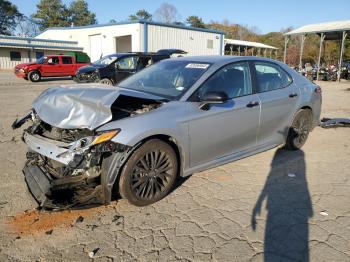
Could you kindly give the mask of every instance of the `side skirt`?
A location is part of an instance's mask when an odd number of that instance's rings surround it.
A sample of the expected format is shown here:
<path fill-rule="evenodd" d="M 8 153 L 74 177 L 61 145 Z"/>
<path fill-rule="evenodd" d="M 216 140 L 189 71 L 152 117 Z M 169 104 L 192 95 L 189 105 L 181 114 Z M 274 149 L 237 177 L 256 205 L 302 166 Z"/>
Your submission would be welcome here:
<path fill-rule="evenodd" d="M 232 154 L 222 157 L 216 159 L 207 163 L 196 166 L 188 169 L 183 172 L 183 177 L 189 176 L 190 175 L 196 172 L 199 172 L 212 168 L 222 165 L 244 158 L 263 152 L 279 146 L 281 144 L 272 144 L 268 143 L 270 144 L 266 144 L 253 148 L 255 149 L 249 149 Z"/>

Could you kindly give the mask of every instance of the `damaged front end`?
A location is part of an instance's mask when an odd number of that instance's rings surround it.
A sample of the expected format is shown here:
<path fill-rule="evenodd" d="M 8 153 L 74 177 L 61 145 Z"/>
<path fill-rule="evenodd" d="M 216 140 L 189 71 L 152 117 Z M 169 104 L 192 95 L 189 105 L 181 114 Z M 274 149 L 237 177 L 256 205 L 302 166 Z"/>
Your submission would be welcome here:
<path fill-rule="evenodd" d="M 41 208 L 50 209 L 62 209 L 87 205 L 108 203 L 111 199 L 111 193 L 112 187 L 105 181 L 115 180 L 117 169 L 111 169 L 103 174 L 103 161 L 116 153 L 123 158 L 131 151 L 131 147 L 111 141 L 121 130 L 117 129 L 97 133 L 96 128 L 87 128 L 88 122 L 84 123 L 83 127 L 75 128 L 64 128 L 55 126 L 42 119 L 34 107 L 32 111 L 22 118 L 15 121 L 12 125 L 13 129 L 21 127 L 24 123 L 31 123 L 23 132 L 23 140 L 29 148 L 25 165 L 23 171 L 29 190 Z M 118 95 L 115 101 L 109 105 L 111 117 L 105 116 L 105 123 L 147 112 L 160 106 L 161 102 L 150 100 L 129 97 L 125 95 Z M 62 114 L 63 123 L 69 124 L 67 115 Z M 41 101 L 40 110 L 46 105 Z M 57 121 L 59 112 L 54 115 Z M 71 115 L 68 117 L 73 118 L 78 116 Z M 114 176 L 113 179 L 105 176 Z M 89 118 L 85 116 L 84 121 Z"/>
<path fill-rule="evenodd" d="M 32 118 L 33 124 L 23 132 L 23 139 L 29 149 L 27 156 L 27 161 L 23 170 L 26 182 L 30 191 L 41 207 L 52 209 L 59 209 L 66 208 L 82 204 L 97 204 L 105 202 L 102 190 L 101 181 L 101 165 L 105 154 L 116 152 L 123 152 L 127 147 L 110 141 L 121 130 L 113 130 L 96 135 L 93 131 L 85 130 L 66 130 L 53 127 L 40 120 L 38 116 L 32 113 Z"/>

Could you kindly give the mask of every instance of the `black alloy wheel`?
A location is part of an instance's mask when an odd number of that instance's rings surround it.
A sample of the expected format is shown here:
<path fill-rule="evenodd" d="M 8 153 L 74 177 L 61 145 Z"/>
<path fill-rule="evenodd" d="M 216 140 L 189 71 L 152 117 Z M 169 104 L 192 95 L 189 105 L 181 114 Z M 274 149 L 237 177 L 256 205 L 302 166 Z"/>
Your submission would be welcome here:
<path fill-rule="evenodd" d="M 305 143 L 308 137 L 311 127 L 311 120 L 312 122 L 311 115 L 311 111 L 306 109 L 301 109 L 303 110 L 298 111 L 289 130 L 286 143 L 286 148 L 290 150 L 297 150 L 301 148 Z"/>
<path fill-rule="evenodd" d="M 148 141 L 135 151 L 126 164 L 122 172 L 119 183 L 119 193 L 124 197 L 128 199 L 130 203 L 140 206 L 151 204 L 161 199 L 169 193 L 173 187 L 178 173 L 178 166 L 177 157 L 174 151 L 170 145 L 160 140 L 154 139 Z"/>

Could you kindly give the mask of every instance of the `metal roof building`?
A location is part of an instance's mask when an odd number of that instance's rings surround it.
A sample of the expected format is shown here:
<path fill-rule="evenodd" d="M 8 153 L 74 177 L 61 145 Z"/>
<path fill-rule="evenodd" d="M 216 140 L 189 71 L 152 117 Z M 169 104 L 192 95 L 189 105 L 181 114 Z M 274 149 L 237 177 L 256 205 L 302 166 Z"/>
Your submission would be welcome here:
<path fill-rule="evenodd" d="M 244 53 L 244 55 L 248 55 L 249 53 L 252 55 L 256 55 L 260 56 L 262 50 L 264 56 L 267 57 L 267 51 L 269 51 L 269 55 L 270 59 L 273 51 L 277 52 L 278 48 L 268 45 L 256 42 L 245 41 L 241 40 L 229 39 L 225 39 L 225 52 L 230 54 L 231 56 L 235 52 L 236 54 L 241 55 L 241 53 Z"/>
<path fill-rule="evenodd" d="M 121 52 L 154 52 L 160 49 L 171 48 L 181 49 L 185 51 L 190 55 L 219 55 L 223 54 L 224 33 L 220 31 L 161 23 L 150 21 L 139 20 L 120 23 L 113 23 L 97 25 L 60 28 L 50 28 L 41 33 L 38 37 L 46 39 L 54 39 L 74 41 L 78 42 L 78 45 L 83 47 L 84 51 L 90 56 L 92 61 L 96 60 L 103 56 L 114 53 Z"/>
<path fill-rule="evenodd" d="M 291 31 L 285 34 L 285 39 L 284 62 L 286 62 L 287 48 L 290 36 L 300 36 L 301 38 L 300 56 L 299 65 L 300 69 L 302 66 L 302 59 L 305 40 L 307 35 L 312 34 L 316 34 L 320 36 L 320 43 L 319 50 L 318 63 L 317 80 L 319 75 L 320 62 L 322 54 L 322 45 L 324 40 L 341 40 L 341 49 L 340 54 L 339 61 L 338 65 L 341 65 L 343 60 L 344 46 L 345 41 L 348 36 L 350 36 L 350 20 L 343 21 L 339 21 L 327 22 L 315 24 L 306 25 Z M 340 74 L 338 74 L 338 82 L 340 79 Z"/>
<path fill-rule="evenodd" d="M 70 41 L 50 40 L 46 39 L 32 38 L 9 36 L 0 35 L 0 69 L 9 69 L 20 63 L 25 63 L 34 61 L 34 60 L 46 55 L 62 53 L 63 55 L 67 52 L 74 51 L 81 51 L 84 49 L 78 46 L 78 43 L 75 41 Z"/>

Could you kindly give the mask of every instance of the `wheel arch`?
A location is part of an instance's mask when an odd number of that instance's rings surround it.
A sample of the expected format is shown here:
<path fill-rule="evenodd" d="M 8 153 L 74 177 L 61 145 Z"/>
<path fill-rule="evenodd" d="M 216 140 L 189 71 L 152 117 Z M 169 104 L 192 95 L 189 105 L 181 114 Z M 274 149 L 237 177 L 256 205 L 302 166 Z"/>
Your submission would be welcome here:
<path fill-rule="evenodd" d="M 155 134 L 143 138 L 137 143 L 133 146 L 121 153 L 117 152 L 115 157 L 106 158 L 103 162 L 102 165 L 105 164 L 105 160 L 107 160 L 107 165 L 115 166 L 114 168 L 110 168 L 106 165 L 102 167 L 101 181 L 102 191 L 103 198 L 105 203 L 108 203 L 113 199 L 112 192 L 116 192 L 119 194 L 118 190 L 118 185 L 121 173 L 121 171 L 128 160 L 134 152 L 136 150 L 145 143 L 150 140 L 154 139 L 158 139 L 170 145 L 174 151 L 176 155 L 178 162 L 178 176 L 183 176 L 183 170 L 184 158 L 183 151 L 181 147 L 178 143 L 176 139 L 169 135 L 165 134 Z M 121 160 L 118 166 L 118 161 Z"/>

